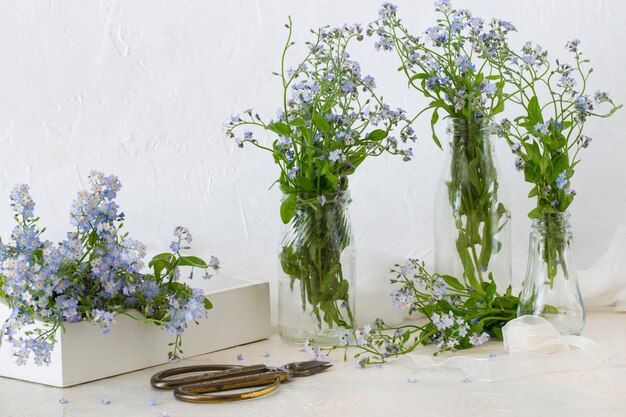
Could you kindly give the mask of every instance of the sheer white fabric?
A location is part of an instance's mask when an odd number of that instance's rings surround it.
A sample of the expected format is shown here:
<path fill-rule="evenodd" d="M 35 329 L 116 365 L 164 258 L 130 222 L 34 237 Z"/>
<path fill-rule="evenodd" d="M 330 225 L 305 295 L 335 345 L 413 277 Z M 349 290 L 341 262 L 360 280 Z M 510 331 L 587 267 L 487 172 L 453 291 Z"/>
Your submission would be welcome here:
<path fill-rule="evenodd" d="M 551 323 L 541 317 L 523 316 L 508 323 L 503 329 L 504 340 L 503 344 L 504 354 L 498 355 L 492 355 L 486 358 L 459 354 L 440 361 L 429 355 L 409 354 L 419 368 L 458 368 L 473 379 L 484 381 L 495 381 L 516 379 L 545 374 L 575 370 L 596 368 L 603 365 L 603 357 L 598 354 L 599 347 L 595 342 L 587 338 L 579 336 L 561 336 Z"/>

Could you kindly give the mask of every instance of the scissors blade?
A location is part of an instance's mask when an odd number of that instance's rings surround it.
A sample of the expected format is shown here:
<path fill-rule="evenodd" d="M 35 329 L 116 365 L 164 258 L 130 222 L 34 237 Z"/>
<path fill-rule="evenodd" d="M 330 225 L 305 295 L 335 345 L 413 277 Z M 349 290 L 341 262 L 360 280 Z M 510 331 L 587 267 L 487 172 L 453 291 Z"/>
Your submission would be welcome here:
<path fill-rule="evenodd" d="M 329 363 L 321 361 L 307 361 L 305 362 L 293 362 L 285 365 L 284 368 L 292 372 L 294 377 L 301 377 L 313 375 L 321 372 L 331 367 L 333 365 Z"/>
<path fill-rule="evenodd" d="M 197 365 L 192 366 L 173 368 L 159 372 L 152 376 L 150 383 L 154 388 L 165 389 L 174 389 L 181 386 L 190 385 L 200 383 L 207 381 L 214 381 L 242 375 L 254 375 L 266 372 L 267 368 L 265 365 L 239 366 L 222 365 Z M 176 378 L 171 377 L 183 375 L 183 376 Z"/>
<path fill-rule="evenodd" d="M 205 381 L 200 383 L 178 387 L 177 392 L 182 392 L 194 394 L 201 394 L 233 390 L 244 388 L 261 386 L 271 384 L 278 379 L 282 382 L 288 380 L 289 376 L 285 371 L 272 371 L 257 374 L 236 376 Z"/>

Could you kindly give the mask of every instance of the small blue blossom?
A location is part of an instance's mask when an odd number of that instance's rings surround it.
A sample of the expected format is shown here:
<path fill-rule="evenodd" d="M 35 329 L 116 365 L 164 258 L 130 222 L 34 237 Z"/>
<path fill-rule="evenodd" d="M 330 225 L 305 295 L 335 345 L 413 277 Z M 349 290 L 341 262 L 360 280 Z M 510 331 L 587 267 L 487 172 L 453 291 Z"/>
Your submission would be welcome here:
<path fill-rule="evenodd" d="M 565 47 L 566 47 L 567 50 L 571 52 L 576 53 L 578 52 L 578 47 L 580 43 L 580 40 L 576 39 L 574 39 L 572 40 L 567 42 Z"/>
<path fill-rule="evenodd" d="M 534 126 L 534 130 L 542 135 L 549 135 L 550 133 L 549 124 L 547 123 L 538 123 Z"/>
<path fill-rule="evenodd" d="M 384 17 L 390 15 L 395 15 L 395 14 L 397 10 L 397 6 L 393 5 L 392 3 L 386 2 L 381 5 L 381 6 L 378 12 L 378 13 L 380 17 Z"/>
<path fill-rule="evenodd" d="M 458 55 L 456 59 L 454 61 L 454 65 L 458 67 L 462 73 L 466 73 L 470 70 L 475 72 L 475 66 L 474 66 L 466 55 Z"/>
<path fill-rule="evenodd" d="M 590 114 L 590 112 L 594 110 L 594 105 L 592 99 L 585 95 L 581 95 L 576 99 L 575 104 L 575 108 L 577 112 L 576 115 L 577 120 L 584 124 L 587 118 Z"/>
<path fill-rule="evenodd" d="M 568 181 L 568 176 L 566 172 L 564 171 L 558 175 L 558 176 L 556 180 L 556 188 L 559 189 L 563 189 L 567 184 L 569 180 Z"/>
<path fill-rule="evenodd" d="M 300 169 L 296 166 L 294 166 L 288 171 L 287 176 L 292 179 L 295 178 L 299 170 Z"/>
<path fill-rule="evenodd" d="M 469 339 L 470 344 L 474 346 L 478 346 L 483 344 L 489 341 L 490 337 L 487 333 L 483 332 L 481 335 L 473 334 Z"/>
<path fill-rule="evenodd" d="M 244 356 L 242 354 L 238 354 L 236 358 L 237 358 L 238 361 L 242 361 L 244 360 Z"/>
<path fill-rule="evenodd" d="M 446 13 L 450 11 L 451 7 L 450 0 L 437 0 L 434 2 L 435 10 L 438 11 Z"/>
<path fill-rule="evenodd" d="M 35 204 L 32 198 L 29 193 L 30 187 L 25 184 L 21 184 L 14 187 L 10 194 L 11 205 L 13 209 L 17 214 L 21 216 L 26 220 L 32 219 L 34 216 L 34 210 Z"/>
<path fill-rule="evenodd" d="M 343 154 L 341 149 L 337 149 L 335 150 L 330 152 L 328 157 L 329 161 L 336 162 L 343 158 Z"/>

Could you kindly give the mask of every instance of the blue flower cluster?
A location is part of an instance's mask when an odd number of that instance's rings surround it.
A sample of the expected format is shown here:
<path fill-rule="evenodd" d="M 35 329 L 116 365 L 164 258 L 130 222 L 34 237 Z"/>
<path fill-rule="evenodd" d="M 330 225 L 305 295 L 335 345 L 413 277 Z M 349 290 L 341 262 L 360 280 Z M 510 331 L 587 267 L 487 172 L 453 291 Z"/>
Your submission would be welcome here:
<path fill-rule="evenodd" d="M 147 320 L 163 325 L 169 331 L 178 336 L 177 343 L 188 322 L 199 320 L 207 315 L 203 292 L 180 283 L 175 286 L 168 285 L 177 280 L 180 273 L 177 261 L 183 258 L 179 253 L 181 242 L 191 243 L 192 237 L 188 229 L 178 226 L 174 232 L 178 245 L 170 256 L 166 275 L 155 276 L 142 273 L 147 248 L 142 243 L 119 233 L 123 216 L 114 200 L 121 188 L 119 178 L 93 171 L 89 176 L 90 189 L 79 192 L 71 207 L 70 221 L 77 231 L 68 233 L 66 239 L 56 244 L 41 238 L 41 231 L 37 229 L 33 200 L 26 185 L 17 185 L 10 194 L 11 205 L 18 222 L 11 235 L 12 242 L 0 244 L 0 275 L 5 278 L 0 282 L 0 294 L 10 302 L 12 314 L 2 327 L 0 337 L 5 336 L 13 346 L 18 363 L 25 364 L 31 356 L 38 365 L 49 364 L 57 330 L 65 323 L 89 321 L 102 328 L 103 333 L 109 333 L 118 313 L 131 309 L 139 310 Z M 208 264 L 198 264 L 205 269 L 219 270 L 219 259 L 212 257 Z"/>
<path fill-rule="evenodd" d="M 445 109 L 450 115 L 466 114 L 478 120 L 500 108 L 492 98 L 501 93 L 502 88 L 482 75 L 484 63 L 506 49 L 508 34 L 517 29 L 509 22 L 493 18 L 487 26 L 482 18 L 473 16 L 468 9 L 454 10 L 449 0 L 437 0 L 435 4 L 435 10 L 443 15 L 438 25 L 428 28 L 421 37 L 410 35 L 396 15 L 397 7 L 386 2 L 379 11 L 379 19 L 368 26 L 367 35 L 377 35 L 375 49 L 389 51 L 395 49 L 402 59 L 403 69 L 409 78 L 411 85 L 433 100 L 432 107 Z"/>
<path fill-rule="evenodd" d="M 376 81 L 371 75 L 364 75 L 358 62 L 351 58 L 346 46 L 352 39 L 363 40 L 363 28 L 360 24 L 346 25 L 339 27 L 324 27 L 314 32 L 316 39 L 306 43 L 309 53 L 303 61 L 280 74 L 286 100 L 277 113 L 277 117 L 268 123 L 250 109 L 244 112 L 245 116 L 234 115 L 225 125 L 226 135 L 240 147 L 248 143 L 272 153 L 275 161 L 281 168 L 280 184 L 283 190 L 293 189 L 318 192 L 324 191 L 333 192 L 347 187 L 347 176 L 355 172 L 354 160 L 360 163 L 366 156 L 377 156 L 385 152 L 401 156 L 406 161 L 412 158 L 412 149 L 398 149 L 398 142 L 416 141 L 417 137 L 414 130 L 407 125 L 400 129 L 399 140 L 389 134 L 391 130 L 406 120 L 406 112 L 399 108 L 393 109 L 375 93 Z M 235 135 L 234 130 L 243 126 L 247 128 L 256 126 L 277 134 L 277 139 L 269 146 L 261 145 L 251 130 L 243 130 L 243 137 Z M 395 6 L 384 5 L 382 13 L 395 13 Z M 313 184 L 326 190 L 308 190 Z M 285 53 L 293 43 L 289 41 L 285 48 Z M 291 21 L 286 27 L 291 31 Z"/>
<path fill-rule="evenodd" d="M 170 318 L 170 322 L 164 325 L 165 328 L 171 335 L 176 336 L 182 335 L 189 322 L 200 320 L 208 316 L 208 311 L 205 307 L 204 301 L 205 297 L 201 289 L 194 288 L 191 297 L 187 300 L 176 297 L 170 297 L 169 302 L 168 314 Z"/>

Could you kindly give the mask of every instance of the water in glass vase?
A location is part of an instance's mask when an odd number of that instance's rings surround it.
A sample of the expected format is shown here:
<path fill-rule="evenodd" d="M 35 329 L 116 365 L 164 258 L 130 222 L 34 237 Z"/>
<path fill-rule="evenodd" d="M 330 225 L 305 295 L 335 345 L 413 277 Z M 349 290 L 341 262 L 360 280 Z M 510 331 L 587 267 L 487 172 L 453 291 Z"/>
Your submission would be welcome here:
<path fill-rule="evenodd" d="M 355 253 L 348 207 L 351 201 L 349 191 L 335 193 L 298 195 L 295 215 L 284 228 L 279 251 L 279 276 L 278 283 L 279 333 L 284 340 L 293 343 L 303 343 L 308 339 L 313 339 L 316 344 L 329 345 L 337 343 L 341 328 L 354 327 L 355 289 Z"/>
<path fill-rule="evenodd" d="M 495 157 L 490 138 L 490 129 L 486 123 L 469 119 L 455 118 L 450 121 L 447 130 L 450 147 L 440 183 L 436 193 L 434 213 L 435 261 L 435 271 L 440 274 L 445 274 L 464 279 L 465 285 L 477 291 L 483 291 L 485 286 L 493 279 L 496 283 L 498 292 L 503 293 L 511 284 L 510 215 L 504 203 Z"/>
<path fill-rule="evenodd" d="M 518 309 L 518 316 L 527 315 L 538 315 L 550 321 L 562 335 L 577 335 L 582 332 L 585 322 L 585 312 L 583 300 L 579 289 L 572 251 L 573 236 L 570 229 L 569 212 L 547 214 L 538 219 L 534 219 L 531 228 L 527 269 Z"/>

